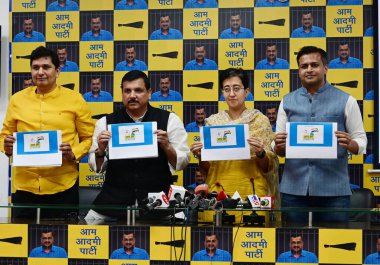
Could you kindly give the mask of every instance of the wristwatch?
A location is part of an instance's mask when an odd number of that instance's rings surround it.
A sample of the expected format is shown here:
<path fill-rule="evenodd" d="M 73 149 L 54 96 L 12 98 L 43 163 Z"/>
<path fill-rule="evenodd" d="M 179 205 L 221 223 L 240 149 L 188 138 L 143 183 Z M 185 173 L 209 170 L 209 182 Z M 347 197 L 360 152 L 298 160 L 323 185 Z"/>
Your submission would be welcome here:
<path fill-rule="evenodd" d="M 95 151 L 95 157 L 99 158 L 103 158 L 105 156 L 105 152 L 102 153 L 104 154 L 100 154 L 99 149 L 98 151 L 98 147 Z"/>
<path fill-rule="evenodd" d="M 264 148 L 261 153 L 255 156 L 258 157 L 256 158 L 262 159 L 266 156 L 266 152 Z"/>

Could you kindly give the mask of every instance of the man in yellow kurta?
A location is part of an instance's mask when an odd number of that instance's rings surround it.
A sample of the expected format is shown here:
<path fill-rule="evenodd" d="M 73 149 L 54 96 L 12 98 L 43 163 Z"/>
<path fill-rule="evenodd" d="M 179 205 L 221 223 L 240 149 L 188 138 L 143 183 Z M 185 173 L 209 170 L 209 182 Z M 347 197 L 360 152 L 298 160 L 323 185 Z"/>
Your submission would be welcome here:
<path fill-rule="evenodd" d="M 13 132 L 30 132 L 35 131 L 62 130 L 62 143 L 59 148 L 62 152 L 62 165 L 58 167 L 14 167 L 12 173 L 13 178 L 12 182 L 16 192 L 12 194 L 12 202 L 22 204 L 78 204 L 78 176 L 77 163 L 88 151 L 92 143 L 92 135 L 94 127 L 89 108 L 83 98 L 79 93 L 56 84 L 56 80 L 60 72 L 58 56 L 55 52 L 41 46 L 32 51 L 30 62 L 32 79 L 35 86 L 26 88 L 11 97 L 0 136 L 0 150 L 10 158 L 13 154 L 13 146 L 16 140 L 13 136 Z M 33 209 L 13 208 L 12 217 L 32 217 L 36 211 Z M 53 212 L 48 209 L 42 209 L 42 216 L 58 217 L 57 213 L 64 214 L 64 211 Z M 76 139 L 78 135 L 79 143 Z"/>

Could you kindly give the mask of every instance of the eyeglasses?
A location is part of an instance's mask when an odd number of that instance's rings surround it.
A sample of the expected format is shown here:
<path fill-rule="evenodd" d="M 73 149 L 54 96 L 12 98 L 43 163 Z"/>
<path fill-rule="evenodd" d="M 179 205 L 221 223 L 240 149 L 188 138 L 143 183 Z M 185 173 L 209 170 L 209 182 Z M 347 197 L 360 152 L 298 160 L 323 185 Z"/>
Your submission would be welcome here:
<path fill-rule="evenodd" d="M 244 87 L 239 86 L 235 86 L 229 87 L 231 86 L 227 86 L 222 88 L 222 92 L 229 94 L 231 91 L 231 89 L 234 93 L 238 93 L 241 89 L 244 89 Z"/>

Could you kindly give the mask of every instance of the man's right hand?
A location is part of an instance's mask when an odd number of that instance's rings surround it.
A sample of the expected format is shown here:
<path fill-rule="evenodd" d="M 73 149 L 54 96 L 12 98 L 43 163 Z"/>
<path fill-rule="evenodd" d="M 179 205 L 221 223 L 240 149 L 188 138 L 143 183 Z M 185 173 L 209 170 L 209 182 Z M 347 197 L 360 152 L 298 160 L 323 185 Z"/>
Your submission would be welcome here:
<path fill-rule="evenodd" d="M 4 140 L 4 148 L 5 154 L 9 157 L 13 155 L 13 145 L 16 141 L 15 137 L 14 137 L 10 135 L 8 135 Z"/>
<path fill-rule="evenodd" d="M 200 159 L 201 155 L 201 149 L 203 148 L 203 144 L 200 142 L 195 142 L 191 145 L 190 150 L 193 154 L 194 155 Z"/>
<path fill-rule="evenodd" d="M 283 157 L 285 156 L 286 144 L 287 133 L 276 133 L 275 140 L 275 146 L 274 150 L 277 155 Z"/>
<path fill-rule="evenodd" d="M 108 143 L 111 138 L 111 132 L 107 131 L 103 131 L 98 135 L 97 139 L 98 147 L 98 152 L 103 154 L 108 145 Z"/>

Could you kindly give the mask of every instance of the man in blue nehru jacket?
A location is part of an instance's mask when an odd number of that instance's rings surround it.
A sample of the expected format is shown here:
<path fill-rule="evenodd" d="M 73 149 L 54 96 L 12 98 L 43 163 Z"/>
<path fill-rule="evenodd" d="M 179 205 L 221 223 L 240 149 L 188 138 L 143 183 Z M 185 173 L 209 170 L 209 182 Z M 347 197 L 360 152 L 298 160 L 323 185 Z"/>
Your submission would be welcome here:
<path fill-rule="evenodd" d="M 133 260 L 149 260 L 149 255 L 145 249 L 139 248 L 135 246 L 136 241 L 134 233 L 127 231 L 123 233 L 122 243 L 123 247 L 116 250 L 111 253 L 110 259 L 114 259 Z"/>
<path fill-rule="evenodd" d="M 340 44 L 339 43 L 338 50 L 339 57 L 334 59 L 329 62 L 329 67 L 330 69 L 341 68 L 363 68 L 363 66 L 362 62 L 358 59 L 350 56 L 350 51 L 349 44 L 345 42 Z"/>
<path fill-rule="evenodd" d="M 297 59 L 302 87 L 284 96 L 279 107 L 276 127 L 275 148 L 276 154 L 283 157 L 286 152 L 286 140 L 288 136 L 286 129 L 286 122 L 336 122 L 338 130 L 334 132 L 338 142 L 337 159 L 286 159 L 284 170 L 280 186 L 280 190 L 282 197 L 282 207 L 324 207 L 349 208 L 351 191 L 348 171 L 347 150 L 353 154 L 362 154 L 366 151 L 367 137 L 364 131 L 361 113 L 357 101 L 350 95 L 329 84 L 325 79 L 328 69 L 326 51 L 313 46 L 307 46 L 300 49 Z M 347 213 L 314 213 L 313 220 L 326 222 L 331 221 L 347 221 Z M 286 217 L 289 222 L 306 222 L 308 213 L 304 212 L 287 212 Z"/>
<path fill-rule="evenodd" d="M 280 254 L 277 260 L 277 262 L 288 263 L 318 263 L 318 259 L 314 253 L 304 250 L 303 249 L 303 241 L 301 235 L 295 234 L 290 236 L 290 251 L 285 252 Z"/>

